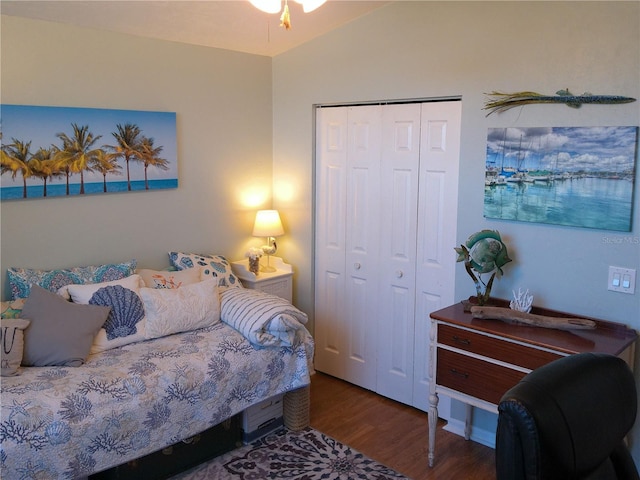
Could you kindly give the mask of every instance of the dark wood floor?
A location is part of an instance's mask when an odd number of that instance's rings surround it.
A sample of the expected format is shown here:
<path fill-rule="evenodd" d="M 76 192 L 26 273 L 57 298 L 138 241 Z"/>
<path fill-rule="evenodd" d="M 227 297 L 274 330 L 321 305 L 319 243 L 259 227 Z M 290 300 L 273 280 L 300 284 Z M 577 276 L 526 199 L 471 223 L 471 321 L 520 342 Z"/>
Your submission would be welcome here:
<path fill-rule="evenodd" d="M 312 377 L 311 390 L 311 411 L 310 422 L 312 427 L 348 445 L 373 459 L 390 467 L 414 480 L 432 479 L 447 480 L 461 479 L 466 480 L 495 480 L 494 461 L 494 450 L 442 430 L 442 419 L 438 425 L 436 447 L 436 460 L 433 469 L 427 466 L 428 432 L 427 414 L 412 407 L 404 405 L 325 374 L 317 373 Z"/>

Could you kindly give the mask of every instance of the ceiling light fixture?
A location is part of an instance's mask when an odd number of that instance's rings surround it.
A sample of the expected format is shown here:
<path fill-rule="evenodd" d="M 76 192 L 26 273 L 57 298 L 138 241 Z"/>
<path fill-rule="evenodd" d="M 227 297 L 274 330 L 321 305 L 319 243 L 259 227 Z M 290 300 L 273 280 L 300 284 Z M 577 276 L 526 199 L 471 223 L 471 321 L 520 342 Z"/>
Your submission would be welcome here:
<path fill-rule="evenodd" d="M 282 12 L 280 19 L 281 23 L 280 26 L 284 26 L 288 31 L 291 27 L 290 15 L 288 5 L 288 0 L 284 0 L 284 7 L 282 7 L 282 0 L 249 0 L 252 5 L 260 10 L 270 14 L 279 13 L 282 8 Z M 303 12 L 307 13 L 311 12 L 324 4 L 328 0 L 294 0 L 303 6 Z"/>

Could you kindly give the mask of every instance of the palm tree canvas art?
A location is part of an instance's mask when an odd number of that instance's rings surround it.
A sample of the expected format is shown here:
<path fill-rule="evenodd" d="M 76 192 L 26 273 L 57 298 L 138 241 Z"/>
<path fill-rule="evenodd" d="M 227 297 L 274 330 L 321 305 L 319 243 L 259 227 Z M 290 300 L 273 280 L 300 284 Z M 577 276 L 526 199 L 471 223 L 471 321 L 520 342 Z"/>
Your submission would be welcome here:
<path fill-rule="evenodd" d="M 0 152 L 1 156 L 0 199 L 5 200 L 97 194 L 177 188 L 176 113 L 63 107 L 1 105 L 0 110 Z"/>

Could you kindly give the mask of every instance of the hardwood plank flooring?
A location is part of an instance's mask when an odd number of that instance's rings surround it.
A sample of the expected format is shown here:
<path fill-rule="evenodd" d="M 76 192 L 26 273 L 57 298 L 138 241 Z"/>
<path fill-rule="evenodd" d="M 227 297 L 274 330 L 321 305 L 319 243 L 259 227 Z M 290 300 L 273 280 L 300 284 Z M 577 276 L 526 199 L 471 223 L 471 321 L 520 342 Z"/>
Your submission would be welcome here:
<path fill-rule="evenodd" d="M 414 480 L 495 480 L 494 450 L 441 429 L 444 423 L 440 419 L 437 431 L 436 456 L 434 468 L 429 468 L 427 462 L 428 440 L 428 421 L 426 413 L 412 407 L 404 405 L 328 375 L 319 372 L 312 376 L 310 419 L 311 426 L 377 461 L 386 465 Z"/>

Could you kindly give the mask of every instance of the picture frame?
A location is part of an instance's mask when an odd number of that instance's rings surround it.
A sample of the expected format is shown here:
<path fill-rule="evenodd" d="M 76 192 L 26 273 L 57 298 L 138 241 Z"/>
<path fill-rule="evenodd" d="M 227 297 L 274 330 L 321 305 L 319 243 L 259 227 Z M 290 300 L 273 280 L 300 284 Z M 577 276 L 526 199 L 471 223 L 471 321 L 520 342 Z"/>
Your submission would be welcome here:
<path fill-rule="evenodd" d="M 176 112 L 166 112 L 47 106 L 0 105 L 2 168 L 0 178 L 0 197 L 2 201 L 67 196 L 80 196 L 120 192 L 149 191 L 178 188 L 178 177 L 176 127 Z"/>
<path fill-rule="evenodd" d="M 605 127 L 575 127 L 489 128 L 487 136 L 484 201 L 484 215 L 486 218 L 631 232 L 632 213 L 638 146 L 638 126 L 609 126 Z"/>

